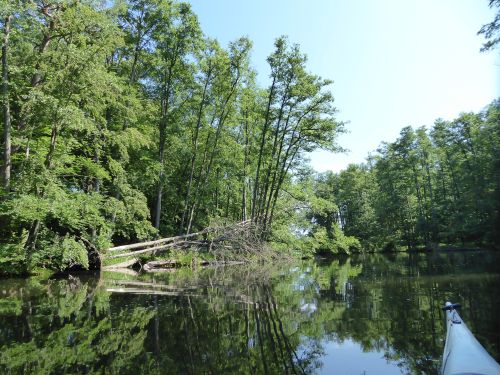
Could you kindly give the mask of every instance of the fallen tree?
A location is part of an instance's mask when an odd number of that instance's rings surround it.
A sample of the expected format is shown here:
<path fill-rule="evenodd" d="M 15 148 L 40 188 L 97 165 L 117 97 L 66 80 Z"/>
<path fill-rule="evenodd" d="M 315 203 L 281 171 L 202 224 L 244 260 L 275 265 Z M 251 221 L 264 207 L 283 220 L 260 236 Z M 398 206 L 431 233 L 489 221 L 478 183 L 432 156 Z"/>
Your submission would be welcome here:
<path fill-rule="evenodd" d="M 198 265 L 221 264 L 226 264 L 238 262 L 263 252 L 264 247 L 260 227 L 249 220 L 237 223 L 214 225 L 199 232 L 171 237 L 150 241 L 113 247 L 106 250 L 103 256 L 103 261 L 115 260 L 121 258 L 128 258 L 121 262 L 104 266 L 105 269 L 113 268 L 130 267 L 139 263 L 144 256 L 155 256 L 162 252 L 179 250 L 210 254 L 214 261 L 200 261 Z M 147 261 L 143 266 L 145 270 L 176 267 L 180 263 L 174 259 Z"/>

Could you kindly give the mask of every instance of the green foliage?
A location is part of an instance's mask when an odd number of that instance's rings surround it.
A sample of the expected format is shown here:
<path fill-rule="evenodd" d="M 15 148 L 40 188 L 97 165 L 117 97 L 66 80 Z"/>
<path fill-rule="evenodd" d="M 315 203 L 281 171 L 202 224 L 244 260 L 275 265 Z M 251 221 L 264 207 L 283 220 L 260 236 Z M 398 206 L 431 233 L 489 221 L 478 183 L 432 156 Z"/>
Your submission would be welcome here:
<path fill-rule="evenodd" d="M 492 22 L 489 23 L 482 26 L 478 33 L 483 35 L 487 40 L 483 45 L 480 52 L 482 52 L 494 49 L 500 42 L 500 12 L 497 11 L 496 15 Z M 489 7 L 493 9 L 496 8 L 500 8 L 500 0 L 489 0 Z"/>
<path fill-rule="evenodd" d="M 8 55 L 8 89 L 3 106 L 9 106 L 12 132 L 12 176 L 9 188 L 1 192 L 1 243 L 6 246 L 23 246 L 27 270 L 37 267 L 60 268 L 75 266 L 90 267 L 84 252 L 103 251 L 112 244 L 122 244 L 195 230 L 207 226 L 215 217 L 227 222 L 253 218 L 261 223 L 268 237 L 275 218 L 280 218 L 281 193 L 307 152 L 317 148 L 336 149 L 335 138 L 343 126 L 334 119 L 333 97 L 329 90 L 330 82 L 307 72 L 305 56 L 284 37 L 276 39 L 276 49 L 268 59 L 272 72 L 272 85 L 267 89 L 258 88 L 250 60 L 251 41 L 243 37 L 232 42 L 225 48 L 216 41 L 205 37 L 189 3 L 128 0 L 107 6 L 94 1 L 5 4 L 0 22 L 3 31 L 6 17 L 11 15 Z"/>
<path fill-rule="evenodd" d="M 325 227 L 320 227 L 312 233 L 313 242 L 312 243 L 312 247 L 316 252 L 336 254 L 338 253 L 349 254 L 354 251 L 358 252 L 362 250 L 361 245 L 358 239 L 354 237 L 345 235 L 337 224 L 333 224 L 329 231 Z"/>
<path fill-rule="evenodd" d="M 316 235 L 320 242 L 325 242 L 325 231 L 331 230 L 331 223 L 338 223 L 346 236 L 353 236 L 359 240 L 363 249 L 371 251 L 392 251 L 407 248 L 434 248 L 439 243 L 462 246 L 498 247 L 498 208 L 499 203 L 498 186 L 498 145 L 499 140 L 498 123 L 499 104 L 497 100 L 480 113 L 463 113 L 455 120 L 450 122 L 438 120 L 430 130 L 422 127 L 415 130 L 410 127 L 403 128 L 396 142 L 382 144 L 375 155 L 370 156 L 366 165 L 352 165 L 338 174 L 327 173 L 318 176 L 313 183 L 315 196 L 312 200 L 309 217 L 323 229 Z M 330 203 L 318 206 L 313 203 L 326 201 Z"/>
<path fill-rule="evenodd" d="M 12 168 L 10 182 L 0 192 L 0 246 L 2 251 L 2 268 L 8 268 L 8 254 L 12 251 L 11 269 L 90 267 L 88 254 L 105 251 L 110 246 L 199 230 L 216 219 L 226 223 L 252 219 L 279 251 L 325 251 L 346 253 L 362 249 L 375 251 L 391 245 L 413 247 L 440 241 L 493 243 L 499 239 L 494 229 L 500 220 L 496 206 L 499 181 L 491 177 L 497 174 L 498 102 L 482 114 L 465 114 L 453 122 L 438 122 L 432 130 L 404 128 L 397 142 L 383 145 L 367 166 L 352 166 L 339 175 L 327 174 L 315 180 L 304 172 L 308 152 L 318 149 L 340 151 L 335 138 L 344 131 L 344 124 L 337 120 L 330 80 L 309 73 L 306 56 L 285 37 L 278 37 L 267 61 L 270 68 L 269 87 L 258 87 L 250 59 L 252 44 L 245 36 L 223 46 L 204 35 L 190 4 L 176 1 L 130 0 L 108 4 L 90 1 L 2 2 L 0 28 L 9 34 L 5 99 L 1 104 L 10 115 Z"/>
<path fill-rule="evenodd" d="M 26 261 L 24 252 L 21 244 L 0 244 L 0 275 L 23 274 L 25 271 L 25 263 Z"/>
<path fill-rule="evenodd" d="M 64 269 L 70 268 L 76 265 L 79 265 L 88 270 L 89 262 L 88 264 L 87 250 L 84 245 L 80 242 L 73 239 L 69 237 L 64 237 L 57 246 L 61 249 L 62 256 L 61 261 L 61 268 Z"/>

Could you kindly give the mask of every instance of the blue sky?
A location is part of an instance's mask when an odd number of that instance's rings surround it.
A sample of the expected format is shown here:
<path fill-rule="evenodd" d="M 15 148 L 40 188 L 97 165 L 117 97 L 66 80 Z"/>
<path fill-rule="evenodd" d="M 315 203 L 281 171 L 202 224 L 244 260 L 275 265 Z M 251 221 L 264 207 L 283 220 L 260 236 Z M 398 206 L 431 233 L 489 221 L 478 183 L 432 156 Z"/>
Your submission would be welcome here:
<path fill-rule="evenodd" d="M 332 170 L 339 171 L 351 163 L 359 163 L 383 141 L 394 141 L 403 126 L 431 126 L 436 118 L 453 119 L 461 112 L 478 111 L 500 95 L 500 49 L 485 53 L 478 52 L 484 40 L 476 34 L 480 27 L 494 18 L 495 11 L 489 8 L 487 0 L 250 0 L 189 0 L 198 16 L 203 30 L 209 37 L 217 38 L 223 46 L 241 36 L 248 36 L 254 43 L 252 62 L 259 74 L 259 83 L 266 88 L 269 83 L 266 58 L 272 51 L 275 38 L 287 34 L 291 42 L 299 44 L 308 57 L 308 68 L 311 72 L 333 80 L 332 91 L 335 97 L 339 120 L 348 121 L 349 133 L 338 138 L 341 146 L 350 150 L 348 154 L 332 154 L 325 152 L 316 152 L 311 155 L 311 165 L 318 171 Z"/>

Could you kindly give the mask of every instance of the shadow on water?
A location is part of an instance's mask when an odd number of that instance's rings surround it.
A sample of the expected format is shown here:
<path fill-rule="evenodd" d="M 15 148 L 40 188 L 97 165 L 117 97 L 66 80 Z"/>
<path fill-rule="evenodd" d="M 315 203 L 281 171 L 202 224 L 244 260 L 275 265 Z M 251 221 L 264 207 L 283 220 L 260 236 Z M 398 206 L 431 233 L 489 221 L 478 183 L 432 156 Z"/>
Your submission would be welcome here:
<path fill-rule="evenodd" d="M 446 299 L 462 303 L 462 316 L 476 336 L 496 359 L 500 359 L 500 335 L 498 289 L 500 282 L 499 266 L 500 254 L 482 252 L 478 253 L 370 255 L 317 262 L 303 262 L 253 267 L 243 266 L 146 274 L 106 272 L 96 275 L 85 274 L 52 280 L 3 280 L 0 289 L 0 373 L 52 374 L 69 373 L 171 374 L 230 373 L 254 374 L 353 373 L 438 373 L 445 329 L 440 308 Z"/>

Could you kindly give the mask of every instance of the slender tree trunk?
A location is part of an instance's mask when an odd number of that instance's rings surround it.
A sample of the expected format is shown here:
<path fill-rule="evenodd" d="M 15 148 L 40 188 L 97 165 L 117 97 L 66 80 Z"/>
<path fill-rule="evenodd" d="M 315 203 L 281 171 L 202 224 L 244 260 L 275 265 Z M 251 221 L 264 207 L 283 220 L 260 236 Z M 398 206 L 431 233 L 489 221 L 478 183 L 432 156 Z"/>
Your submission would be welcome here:
<path fill-rule="evenodd" d="M 45 165 L 47 169 L 51 169 L 53 166 L 52 161 L 53 163 L 53 156 L 55 151 L 58 134 L 58 125 L 56 122 L 52 127 L 51 136 L 51 140 L 50 144 L 49 151 L 46 156 Z"/>
<path fill-rule="evenodd" d="M 246 116 L 244 123 L 244 160 L 242 178 L 242 201 L 241 214 L 243 222 L 247 219 L 247 196 L 246 191 L 247 193 L 246 185 L 248 157 L 249 138 L 248 133 L 248 113 L 247 111 Z"/>
<path fill-rule="evenodd" d="M 284 110 L 288 96 L 288 91 L 290 82 L 288 82 L 283 95 L 279 111 L 274 133 L 273 142 L 271 153 L 270 162 L 269 162 L 264 181 L 264 190 L 261 196 L 259 204 L 259 213 L 262 213 L 264 210 L 264 206 L 266 205 L 269 188 L 269 181 L 273 166 L 273 162 L 275 157 L 276 157 L 276 153 L 280 131 L 281 122 L 283 117 Z"/>
<path fill-rule="evenodd" d="M 141 13 L 141 17 L 136 26 L 137 30 L 137 39 L 134 48 L 133 58 L 129 79 L 129 84 L 134 84 L 137 80 L 137 65 L 139 60 L 139 56 L 141 51 L 142 37 L 143 37 L 142 30 L 142 21 L 144 14 L 144 10 L 142 10 Z"/>
<path fill-rule="evenodd" d="M 56 24 L 54 19 L 51 19 L 49 23 L 49 29 L 44 32 L 42 41 L 39 47 L 38 51 L 40 56 L 46 51 L 48 47 L 51 40 L 53 31 L 55 30 Z M 37 63 L 35 69 L 35 73 L 32 77 L 31 82 L 31 87 L 37 87 L 42 81 L 42 76 L 39 70 L 40 66 L 40 63 Z"/>
<path fill-rule="evenodd" d="M 415 188 L 417 195 L 417 199 L 418 215 L 420 220 L 426 220 L 422 206 L 422 200 L 421 187 L 418 178 L 418 174 L 416 170 L 415 165 L 411 162 L 410 162 L 412 165 L 413 177 Z M 428 240 L 428 232 L 424 230 L 424 240 L 427 244 Z"/>
<path fill-rule="evenodd" d="M 164 163 L 165 151 L 167 119 L 168 111 L 168 104 L 171 88 L 171 82 L 173 65 L 175 64 L 175 60 L 169 67 L 168 73 L 165 78 L 165 87 L 161 101 L 161 118 L 159 124 L 159 154 L 160 171 L 157 191 L 154 223 L 154 227 L 159 230 L 161 220 L 162 198 L 165 175 L 164 172 Z"/>
<path fill-rule="evenodd" d="M 461 197 L 461 196 L 457 181 L 454 171 L 449 153 L 446 150 L 446 159 L 448 167 L 450 171 L 450 174 L 452 178 L 452 181 L 455 193 L 455 202 L 460 201 Z"/>
<path fill-rule="evenodd" d="M 4 34 L 2 50 L 2 88 L 4 133 L 3 131 L 4 139 L 4 147 L 3 154 L 4 158 L 3 173 L 3 184 L 6 191 L 10 190 L 11 160 L 11 129 L 10 114 L 9 91 L 8 59 L 8 44 L 10 33 L 10 29 L 11 15 L 8 15 L 4 21 Z"/>
<path fill-rule="evenodd" d="M 99 140 L 97 136 L 94 141 L 95 142 L 94 147 L 94 161 L 98 166 L 100 162 L 99 144 Z M 94 192 L 98 193 L 100 192 L 101 182 L 99 178 L 94 178 L 92 182 L 92 188 Z M 91 235 L 92 241 L 96 241 L 97 237 L 97 230 L 95 226 L 94 225 L 91 229 Z"/>
<path fill-rule="evenodd" d="M 228 185 L 226 189 L 227 193 L 227 197 L 225 213 L 225 217 L 228 218 L 229 216 L 230 199 L 230 188 Z"/>
<path fill-rule="evenodd" d="M 446 181 L 446 175 L 441 162 L 439 162 L 439 168 L 441 183 L 442 196 L 442 200 L 445 201 L 447 196 Z M 446 206 L 447 208 L 447 205 Z"/>
<path fill-rule="evenodd" d="M 264 232 L 272 226 L 273 219 L 276 205 L 280 189 L 289 170 L 298 152 L 299 148 L 298 146 L 291 155 L 288 164 L 286 163 L 289 156 L 289 152 L 292 147 L 288 148 L 285 156 L 283 160 L 284 162 L 282 166 L 276 189 L 274 191 L 274 196 L 270 211 L 269 219 L 265 223 Z"/>
<path fill-rule="evenodd" d="M 164 142 L 160 142 L 159 153 L 160 171 L 157 191 L 156 198 L 155 217 L 154 222 L 154 227 L 159 230 L 160 226 L 161 216 L 162 203 L 162 199 L 164 179 L 164 169 L 163 171 L 164 163 L 164 147 L 165 149 Z M 161 140 L 164 136 L 165 129 L 160 129 L 160 138 Z"/>
<path fill-rule="evenodd" d="M 434 200 L 434 195 L 431 178 L 429 163 L 426 155 L 425 157 L 425 166 L 427 182 L 427 189 L 429 193 L 429 200 L 431 208 L 431 224 L 432 228 L 431 232 L 432 236 L 432 240 L 435 241 L 437 238 L 437 227 L 436 212 Z"/>
<path fill-rule="evenodd" d="M 254 221 L 257 215 L 256 208 L 256 204 L 258 196 L 259 184 L 260 171 L 262 160 L 267 130 L 268 130 L 270 114 L 271 106 L 274 94 L 275 87 L 276 81 L 276 77 L 273 77 L 273 81 L 270 89 L 267 106 L 264 124 L 262 132 L 257 165 L 256 175 L 254 185 L 252 204 L 251 217 Z"/>
<path fill-rule="evenodd" d="M 281 160 L 283 149 L 285 137 L 288 129 L 292 108 L 290 108 L 290 112 L 287 118 L 279 143 L 279 148 L 277 153 L 275 157 L 276 161 L 275 164 L 272 178 L 271 182 L 270 191 L 265 210 L 264 218 L 264 222 L 267 222 L 269 215 L 271 202 L 273 198 L 274 192 L 275 187 L 276 189 L 277 178 L 279 167 Z"/>
<path fill-rule="evenodd" d="M 185 209 L 184 207 L 181 223 L 181 232 L 183 231 L 185 222 L 189 209 L 189 204 L 194 175 L 197 156 L 198 146 L 198 141 L 199 133 L 201 126 L 201 122 L 206 95 L 211 76 L 211 68 L 209 68 L 206 79 L 200 104 L 198 112 L 197 121 L 194 135 L 193 140 L 193 154 L 191 158 L 190 173 L 186 194 L 185 201 Z"/>
<path fill-rule="evenodd" d="M 217 147 L 222 131 L 223 126 L 230 112 L 228 106 L 231 99 L 236 89 L 240 76 L 238 75 L 233 83 L 230 91 L 228 95 L 223 102 L 220 114 L 218 118 L 217 128 L 216 132 L 213 146 L 210 155 L 208 165 L 203 181 L 201 181 L 201 172 L 200 175 L 200 180 L 198 181 L 193 205 L 191 209 L 189 222 L 187 232 L 185 233 L 189 233 L 193 219 L 195 210 L 195 206 L 199 204 L 200 191 L 204 185 L 206 185 L 210 176 L 214 159 L 217 152 Z M 214 116 L 211 123 L 213 124 L 217 116 Z M 208 148 L 208 138 L 206 145 Z M 204 150 L 207 151 L 208 149 Z"/>
<path fill-rule="evenodd" d="M 293 149 L 301 140 L 300 135 L 295 136 L 300 124 L 304 117 L 314 109 L 316 105 L 313 105 L 304 112 L 297 121 L 291 132 L 292 135 L 287 148 L 283 156 L 281 170 L 278 166 L 281 161 L 281 157 L 285 143 L 285 137 L 288 131 L 291 112 L 293 109 L 291 106 L 281 137 L 279 144 L 279 148 L 271 187 L 271 191 L 267 203 L 264 218 L 261 222 L 263 225 L 263 232 L 265 237 L 267 229 L 272 224 L 274 209 L 278 196 L 279 191 L 286 175 L 297 153 L 299 148 L 295 148 L 290 157 L 290 153 Z M 279 178 L 275 177 L 279 172 Z M 289 162 L 287 167 L 287 161 Z"/>
<path fill-rule="evenodd" d="M 32 223 L 28 232 L 28 237 L 25 244 L 26 263 L 27 265 L 28 271 L 32 269 L 33 265 L 33 255 L 35 250 L 35 246 L 40 227 L 40 220 L 36 220 L 32 222 Z"/>
<path fill-rule="evenodd" d="M 219 175 L 220 171 L 218 167 L 217 169 L 216 174 L 216 181 L 215 198 L 215 209 L 216 214 L 218 213 L 219 205 L 219 185 L 218 183 L 219 179 Z"/>
<path fill-rule="evenodd" d="M 196 185 L 193 202 L 189 214 L 188 226 L 187 227 L 186 234 L 190 233 L 191 228 L 194 215 L 198 202 L 200 190 L 200 186 L 203 173 L 203 166 L 204 166 L 208 156 L 208 152 L 211 135 L 211 133 L 209 133 L 206 140 L 205 145 L 202 162 L 200 168 L 198 175 L 196 179 Z M 211 124 L 213 124 L 214 119 L 212 119 Z"/>

